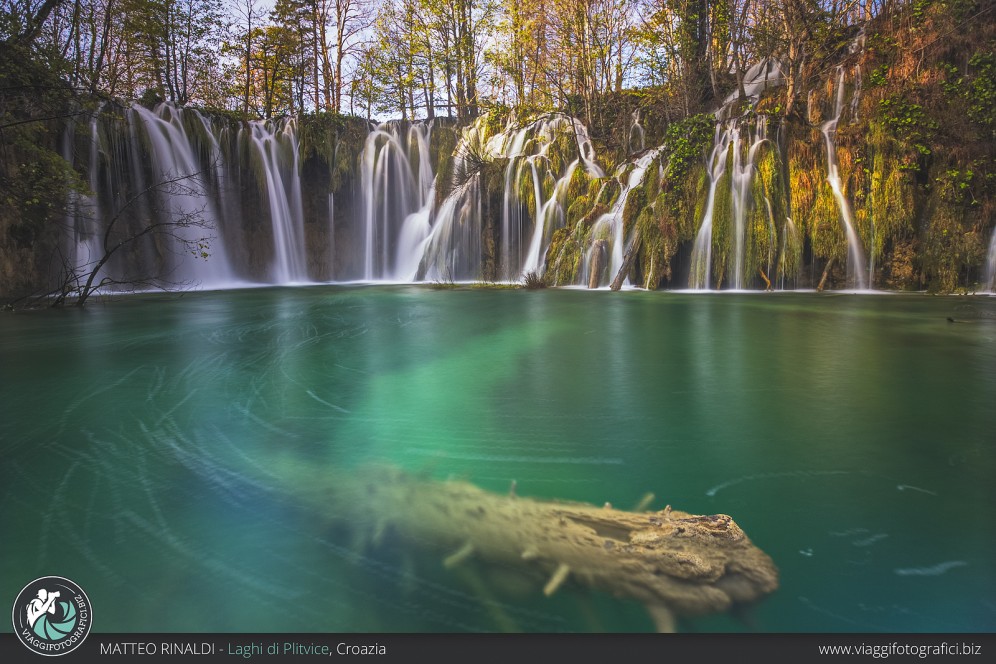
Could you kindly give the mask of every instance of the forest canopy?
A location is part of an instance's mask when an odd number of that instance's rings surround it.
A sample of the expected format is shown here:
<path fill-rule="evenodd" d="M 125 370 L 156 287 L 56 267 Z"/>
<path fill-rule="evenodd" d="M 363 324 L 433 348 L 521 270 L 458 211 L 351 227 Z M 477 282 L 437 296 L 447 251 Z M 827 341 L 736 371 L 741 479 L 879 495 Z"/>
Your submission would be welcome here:
<path fill-rule="evenodd" d="M 880 15 L 895 15 L 906 21 L 923 21 L 932 0 L 275 0 L 1 0 L 0 5 L 0 41 L 7 47 L 24 47 L 76 90 L 124 100 L 191 104 L 256 118 L 305 113 L 346 113 L 368 117 L 476 117 L 482 108 L 496 105 L 521 111 L 568 110 L 593 125 L 608 109 L 605 100 L 627 88 L 650 91 L 679 118 L 712 109 L 716 101 L 739 89 L 743 95 L 745 74 L 753 64 L 777 58 L 787 76 L 786 113 L 790 112 L 800 80 L 824 66 L 854 38 L 857 26 Z M 947 2 L 967 20 L 989 4 L 955 0 Z"/>

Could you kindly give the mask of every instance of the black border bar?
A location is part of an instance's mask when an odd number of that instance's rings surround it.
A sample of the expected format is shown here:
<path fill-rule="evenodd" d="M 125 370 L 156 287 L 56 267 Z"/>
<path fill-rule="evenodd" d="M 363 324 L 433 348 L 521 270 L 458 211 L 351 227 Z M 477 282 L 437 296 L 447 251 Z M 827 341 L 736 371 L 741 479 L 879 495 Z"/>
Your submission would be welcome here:
<path fill-rule="evenodd" d="M 44 658 L 26 649 L 12 632 L 0 634 L 0 662 L 177 662 L 182 660 L 208 662 L 267 662 L 290 661 L 357 663 L 419 662 L 434 663 L 459 662 L 514 664 L 521 662 L 557 662 L 573 659 L 583 662 L 625 663 L 630 662 L 772 662 L 865 661 L 920 662 L 927 661 L 974 662 L 996 662 L 996 633 L 918 634 L 365 634 L 258 633 L 236 634 L 91 633 L 84 644 L 74 651 L 60 657 Z M 840 654 L 847 647 L 852 654 Z"/>

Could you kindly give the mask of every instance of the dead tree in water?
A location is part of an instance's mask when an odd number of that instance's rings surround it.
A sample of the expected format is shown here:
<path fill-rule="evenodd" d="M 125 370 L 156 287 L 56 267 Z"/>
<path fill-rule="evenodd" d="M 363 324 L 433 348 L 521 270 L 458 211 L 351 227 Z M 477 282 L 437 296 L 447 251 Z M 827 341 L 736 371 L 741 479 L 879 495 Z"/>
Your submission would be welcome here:
<path fill-rule="evenodd" d="M 205 260 L 209 257 L 208 252 L 211 226 L 204 214 L 206 204 L 188 210 L 174 211 L 165 206 L 153 205 L 151 210 L 143 214 L 135 211 L 143 201 L 166 199 L 176 196 L 187 197 L 199 197 L 204 195 L 200 172 L 186 175 L 168 175 L 128 199 L 106 223 L 101 234 L 97 257 L 89 257 L 83 262 L 63 255 L 61 279 L 57 288 L 43 297 L 51 298 L 51 306 L 58 307 L 70 302 L 82 308 L 92 295 L 107 286 L 122 286 L 130 290 L 145 288 L 181 288 L 184 284 L 167 282 L 154 269 L 114 278 L 105 274 L 104 269 L 116 254 L 148 237 L 176 245 L 183 251 Z M 189 237 L 187 229 L 196 229 L 194 238 Z M 131 224 L 135 218 L 144 219 L 136 225 Z"/>
<path fill-rule="evenodd" d="M 332 479 L 314 469 L 296 468 L 293 473 L 296 488 L 315 487 L 308 493 L 333 521 L 357 531 L 363 546 L 376 546 L 389 534 L 415 546 L 435 548 L 447 568 L 457 568 L 470 559 L 520 571 L 534 578 L 548 597 L 563 587 L 588 587 L 643 603 L 661 631 L 673 631 L 676 617 L 690 617 L 726 611 L 757 600 L 778 588 L 778 571 L 769 556 L 755 546 L 728 515 L 697 516 L 665 508 L 656 512 L 630 512 L 580 503 L 545 501 L 488 492 L 464 481 L 426 481 L 392 467 L 369 467 Z"/>

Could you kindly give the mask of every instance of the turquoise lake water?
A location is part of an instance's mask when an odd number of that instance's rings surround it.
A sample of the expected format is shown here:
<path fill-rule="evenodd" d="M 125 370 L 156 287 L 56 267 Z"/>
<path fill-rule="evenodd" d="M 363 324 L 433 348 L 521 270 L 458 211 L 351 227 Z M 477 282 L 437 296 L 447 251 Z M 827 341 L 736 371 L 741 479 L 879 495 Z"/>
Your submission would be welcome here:
<path fill-rule="evenodd" d="M 358 549 L 313 501 L 303 499 L 277 460 L 290 458 L 335 473 L 370 462 L 386 462 L 434 478 L 460 477 L 502 493 L 514 478 L 518 495 L 632 506 L 647 491 L 684 512 L 729 514 L 779 567 L 782 586 L 741 620 L 720 614 L 683 625 L 699 631 L 996 631 L 996 298 L 821 294 L 731 294 L 443 289 L 413 286 L 317 286 L 124 297 L 83 310 L 0 315 L 0 597 L 14 598 L 23 585 L 40 575 L 64 575 L 81 585 L 93 600 L 95 631 L 434 632 L 496 630 L 494 603 L 523 631 L 648 631 L 654 627 L 639 604 L 567 588 L 549 599 L 486 572 L 487 598 L 422 550 Z"/>

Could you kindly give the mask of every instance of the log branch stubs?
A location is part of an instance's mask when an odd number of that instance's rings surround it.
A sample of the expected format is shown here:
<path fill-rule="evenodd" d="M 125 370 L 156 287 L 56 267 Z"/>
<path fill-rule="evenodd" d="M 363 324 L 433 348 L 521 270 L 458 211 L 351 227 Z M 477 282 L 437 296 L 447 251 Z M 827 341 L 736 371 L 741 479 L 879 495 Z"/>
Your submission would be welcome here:
<path fill-rule="evenodd" d="M 444 554 L 446 567 L 455 567 L 472 555 L 477 562 L 517 569 L 534 577 L 548 597 L 564 587 L 587 587 L 644 603 L 660 627 L 673 626 L 673 617 L 694 616 L 727 611 L 736 606 L 758 600 L 778 588 L 778 571 L 769 556 L 752 544 L 740 527 L 727 515 L 694 515 L 667 508 L 658 512 L 630 512 L 580 503 L 545 501 L 488 492 L 466 482 L 424 480 L 387 466 L 353 471 L 339 479 L 326 504 L 333 517 L 359 529 L 386 522 L 392 533 L 416 546 L 434 546 Z"/>

